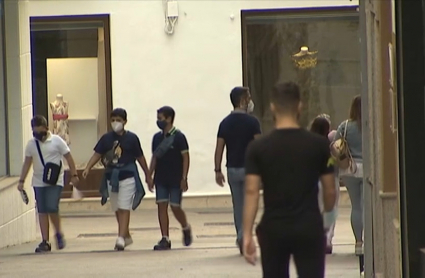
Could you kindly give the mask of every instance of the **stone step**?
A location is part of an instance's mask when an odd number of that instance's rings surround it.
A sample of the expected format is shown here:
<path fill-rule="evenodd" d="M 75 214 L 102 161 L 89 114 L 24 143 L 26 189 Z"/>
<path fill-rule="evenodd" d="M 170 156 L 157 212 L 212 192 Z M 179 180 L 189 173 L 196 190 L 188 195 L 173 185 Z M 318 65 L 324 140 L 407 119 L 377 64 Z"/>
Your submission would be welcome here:
<path fill-rule="evenodd" d="M 230 195 L 212 195 L 208 196 L 184 196 L 184 208 L 191 209 L 221 209 L 232 208 L 232 201 Z M 86 198 L 80 201 L 76 201 L 72 199 L 62 199 L 60 205 L 60 211 L 63 213 L 88 212 L 110 212 L 111 210 L 109 201 L 103 206 L 100 205 L 100 198 Z M 350 207 L 350 201 L 345 187 L 342 187 L 340 193 L 339 207 Z M 156 209 L 155 198 L 151 197 L 146 197 L 142 202 L 138 209 Z M 263 206 L 261 197 L 260 202 L 260 207 Z"/>

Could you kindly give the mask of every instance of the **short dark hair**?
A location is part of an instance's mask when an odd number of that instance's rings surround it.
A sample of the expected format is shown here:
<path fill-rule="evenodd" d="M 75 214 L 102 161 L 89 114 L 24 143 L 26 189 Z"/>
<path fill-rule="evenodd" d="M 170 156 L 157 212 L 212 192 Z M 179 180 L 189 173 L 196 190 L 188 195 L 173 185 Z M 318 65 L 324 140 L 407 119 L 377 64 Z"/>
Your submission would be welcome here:
<path fill-rule="evenodd" d="M 47 121 L 45 117 L 41 115 L 35 115 L 31 120 L 31 126 L 32 128 L 37 127 L 48 127 L 48 125 Z"/>
<path fill-rule="evenodd" d="M 311 126 L 310 131 L 317 134 L 321 135 L 327 138 L 330 131 L 330 126 L 329 122 L 326 118 L 322 117 L 319 117 L 315 118 Z"/>
<path fill-rule="evenodd" d="M 118 108 L 114 109 L 110 114 L 111 119 L 113 117 L 119 117 L 125 121 L 127 121 L 127 113 L 125 109 L 121 108 Z"/>
<path fill-rule="evenodd" d="M 169 106 L 164 106 L 160 108 L 157 111 L 158 114 L 162 114 L 165 118 L 171 118 L 171 122 L 174 122 L 175 114 L 175 112 L 173 108 Z"/>
<path fill-rule="evenodd" d="M 236 87 L 234 88 L 233 88 L 230 94 L 230 99 L 233 106 L 235 108 L 239 106 L 241 102 L 242 98 L 246 96 L 249 90 L 249 88 L 245 87 Z"/>
<path fill-rule="evenodd" d="M 291 113 L 295 112 L 298 108 L 299 103 L 301 100 L 300 91 L 299 87 L 296 83 L 292 82 L 286 82 L 284 83 L 280 83 L 274 86 L 271 95 L 271 101 L 276 107 L 280 112 L 287 113 Z"/>

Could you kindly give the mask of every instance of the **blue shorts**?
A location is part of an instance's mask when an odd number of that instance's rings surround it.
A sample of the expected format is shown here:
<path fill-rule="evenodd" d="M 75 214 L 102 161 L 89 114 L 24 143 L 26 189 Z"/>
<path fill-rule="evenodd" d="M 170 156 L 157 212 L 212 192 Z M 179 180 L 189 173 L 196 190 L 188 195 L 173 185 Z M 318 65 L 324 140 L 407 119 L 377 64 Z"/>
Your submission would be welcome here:
<path fill-rule="evenodd" d="M 55 185 L 57 186 L 35 187 L 34 188 L 35 196 L 37 209 L 38 213 L 45 214 L 54 213 L 58 213 L 59 211 L 59 203 L 63 187 L 59 186 Z"/>
<path fill-rule="evenodd" d="M 179 206 L 181 205 L 182 197 L 182 191 L 179 186 L 168 186 L 160 184 L 156 184 L 155 188 L 156 194 L 156 203 L 170 203 L 171 206 Z"/>

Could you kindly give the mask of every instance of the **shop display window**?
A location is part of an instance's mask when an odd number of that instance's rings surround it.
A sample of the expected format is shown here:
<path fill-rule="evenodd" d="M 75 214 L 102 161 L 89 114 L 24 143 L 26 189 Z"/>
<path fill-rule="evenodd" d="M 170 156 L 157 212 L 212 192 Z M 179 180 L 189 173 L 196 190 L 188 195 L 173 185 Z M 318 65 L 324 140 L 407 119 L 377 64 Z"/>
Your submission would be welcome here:
<path fill-rule="evenodd" d="M 109 24 L 109 16 L 105 15 L 93 16 L 37 17 L 30 18 L 31 30 L 32 75 L 34 114 L 44 115 L 48 120 L 50 130 L 63 138 L 70 148 L 79 173 L 84 169 L 93 151 L 93 147 L 101 136 L 109 130 L 108 117 L 112 107 L 110 57 Z M 94 168 L 87 180 L 81 180 L 80 189 L 88 196 L 98 196 L 98 188 L 103 169 L 99 162 Z M 66 175 L 66 185 L 64 189 L 64 197 L 70 196 L 72 187 L 68 184 L 70 175 Z"/>
<path fill-rule="evenodd" d="M 338 124 L 347 118 L 351 99 L 361 93 L 359 23 L 357 7 L 338 8 L 269 10 L 265 11 L 242 11 L 242 32 L 244 85 L 249 87 L 255 104 L 255 115 L 260 119 L 265 133 L 273 127 L 273 121 L 269 106 L 269 95 L 274 85 L 279 82 L 294 81 L 300 85 L 304 110 L 300 119 L 301 125 L 307 127 L 314 117 L 324 112 L 331 116 L 332 127 L 336 128 Z"/>

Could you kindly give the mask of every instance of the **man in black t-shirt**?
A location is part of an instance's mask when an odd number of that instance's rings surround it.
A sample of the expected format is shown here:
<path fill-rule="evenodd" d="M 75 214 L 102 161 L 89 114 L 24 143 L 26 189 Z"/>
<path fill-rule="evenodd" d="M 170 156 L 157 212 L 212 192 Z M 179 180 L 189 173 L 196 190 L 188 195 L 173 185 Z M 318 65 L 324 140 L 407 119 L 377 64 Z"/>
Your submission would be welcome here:
<path fill-rule="evenodd" d="M 171 242 L 169 236 L 169 222 L 168 207 L 170 206 L 175 217 L 182 227 L 183 243 L 186 247 L 192 245 L 192 229 L 187 219 L 186 214 L 181 205 L 183 193 L 188 191 L 188 174 L 190 165 L 189 146 L 185 135 L 174 126 L 175 112 L 173 108 L 169 106 L 164 106 L 157 110 L 157 126 L 161 131 L 154 135 L 152 143 L 152 156 L 150 166 L 151 173 L 154 177 L 154 182 L 156 193 L 156 202 L 158 206 L 158 218 L 160 226 L 162 238 L 154 247 L 154 250 L 171 250 Z"/>
<path fill-rule="evenodd" d="M 333 160 L 330 155 L 329 143 L 325 138 L 300 128 L 298 120 L 301 109 L 301 105 L 299 87 L 294 83 L 290 82 L 277 85 L 272 92 L 270 108 L 275 118 L 276 129 L 268 135 L 252 142 L 248 148 L 245 167 L 246 173 L 245 203 L 243 220 L 244 228 L 244 254 L 247 261 L 254 264 L 256 259 L 256 249 L 252 234 L 253 223 L 258 209 L 259 193 L 262 184 L 264 199 L 264 213 L 256 231 L 258 240 L 261 250 L 261 258 L 264 278 L 278 277 L 282 278 L 289 277 L 289 262 L 292 254 L 300 278 L 323 278 L 325 261 L 325 236 L 322 217 L 318 203 L 318 180 L 322 181 L 323 189 L 324 206 L 326 211 L 331 211 L 335 202 L 335 194 Z"/>
<path fill-rule="evenodd" d="M 257 137 L 261 135 L 261 131 L 260 124 L 257 118 L 248 114 L 253 112 L 254 105 L 248 88 L 244 87 L 235 87 L 231 92 L 230 97 L 234 110 L 227 116 L 222 121 L 219 126 L 217 137 L 217 142 L 215 152 L 215 175 L 216 183 L 223 188 L 225 180 L 221 168 L 224 147 L 226 147 L 226 155 L 227 161 L 226 165 L 228 182 L 230 186 L 232 197 L 234 220 L 237 237 L 237 244 L 242 255 L 242 238 L 243 234 L 242 227 L 242 218 L 244 195 L 245 171 L 244 166 L 246 149 L 249 143 Z"/>

